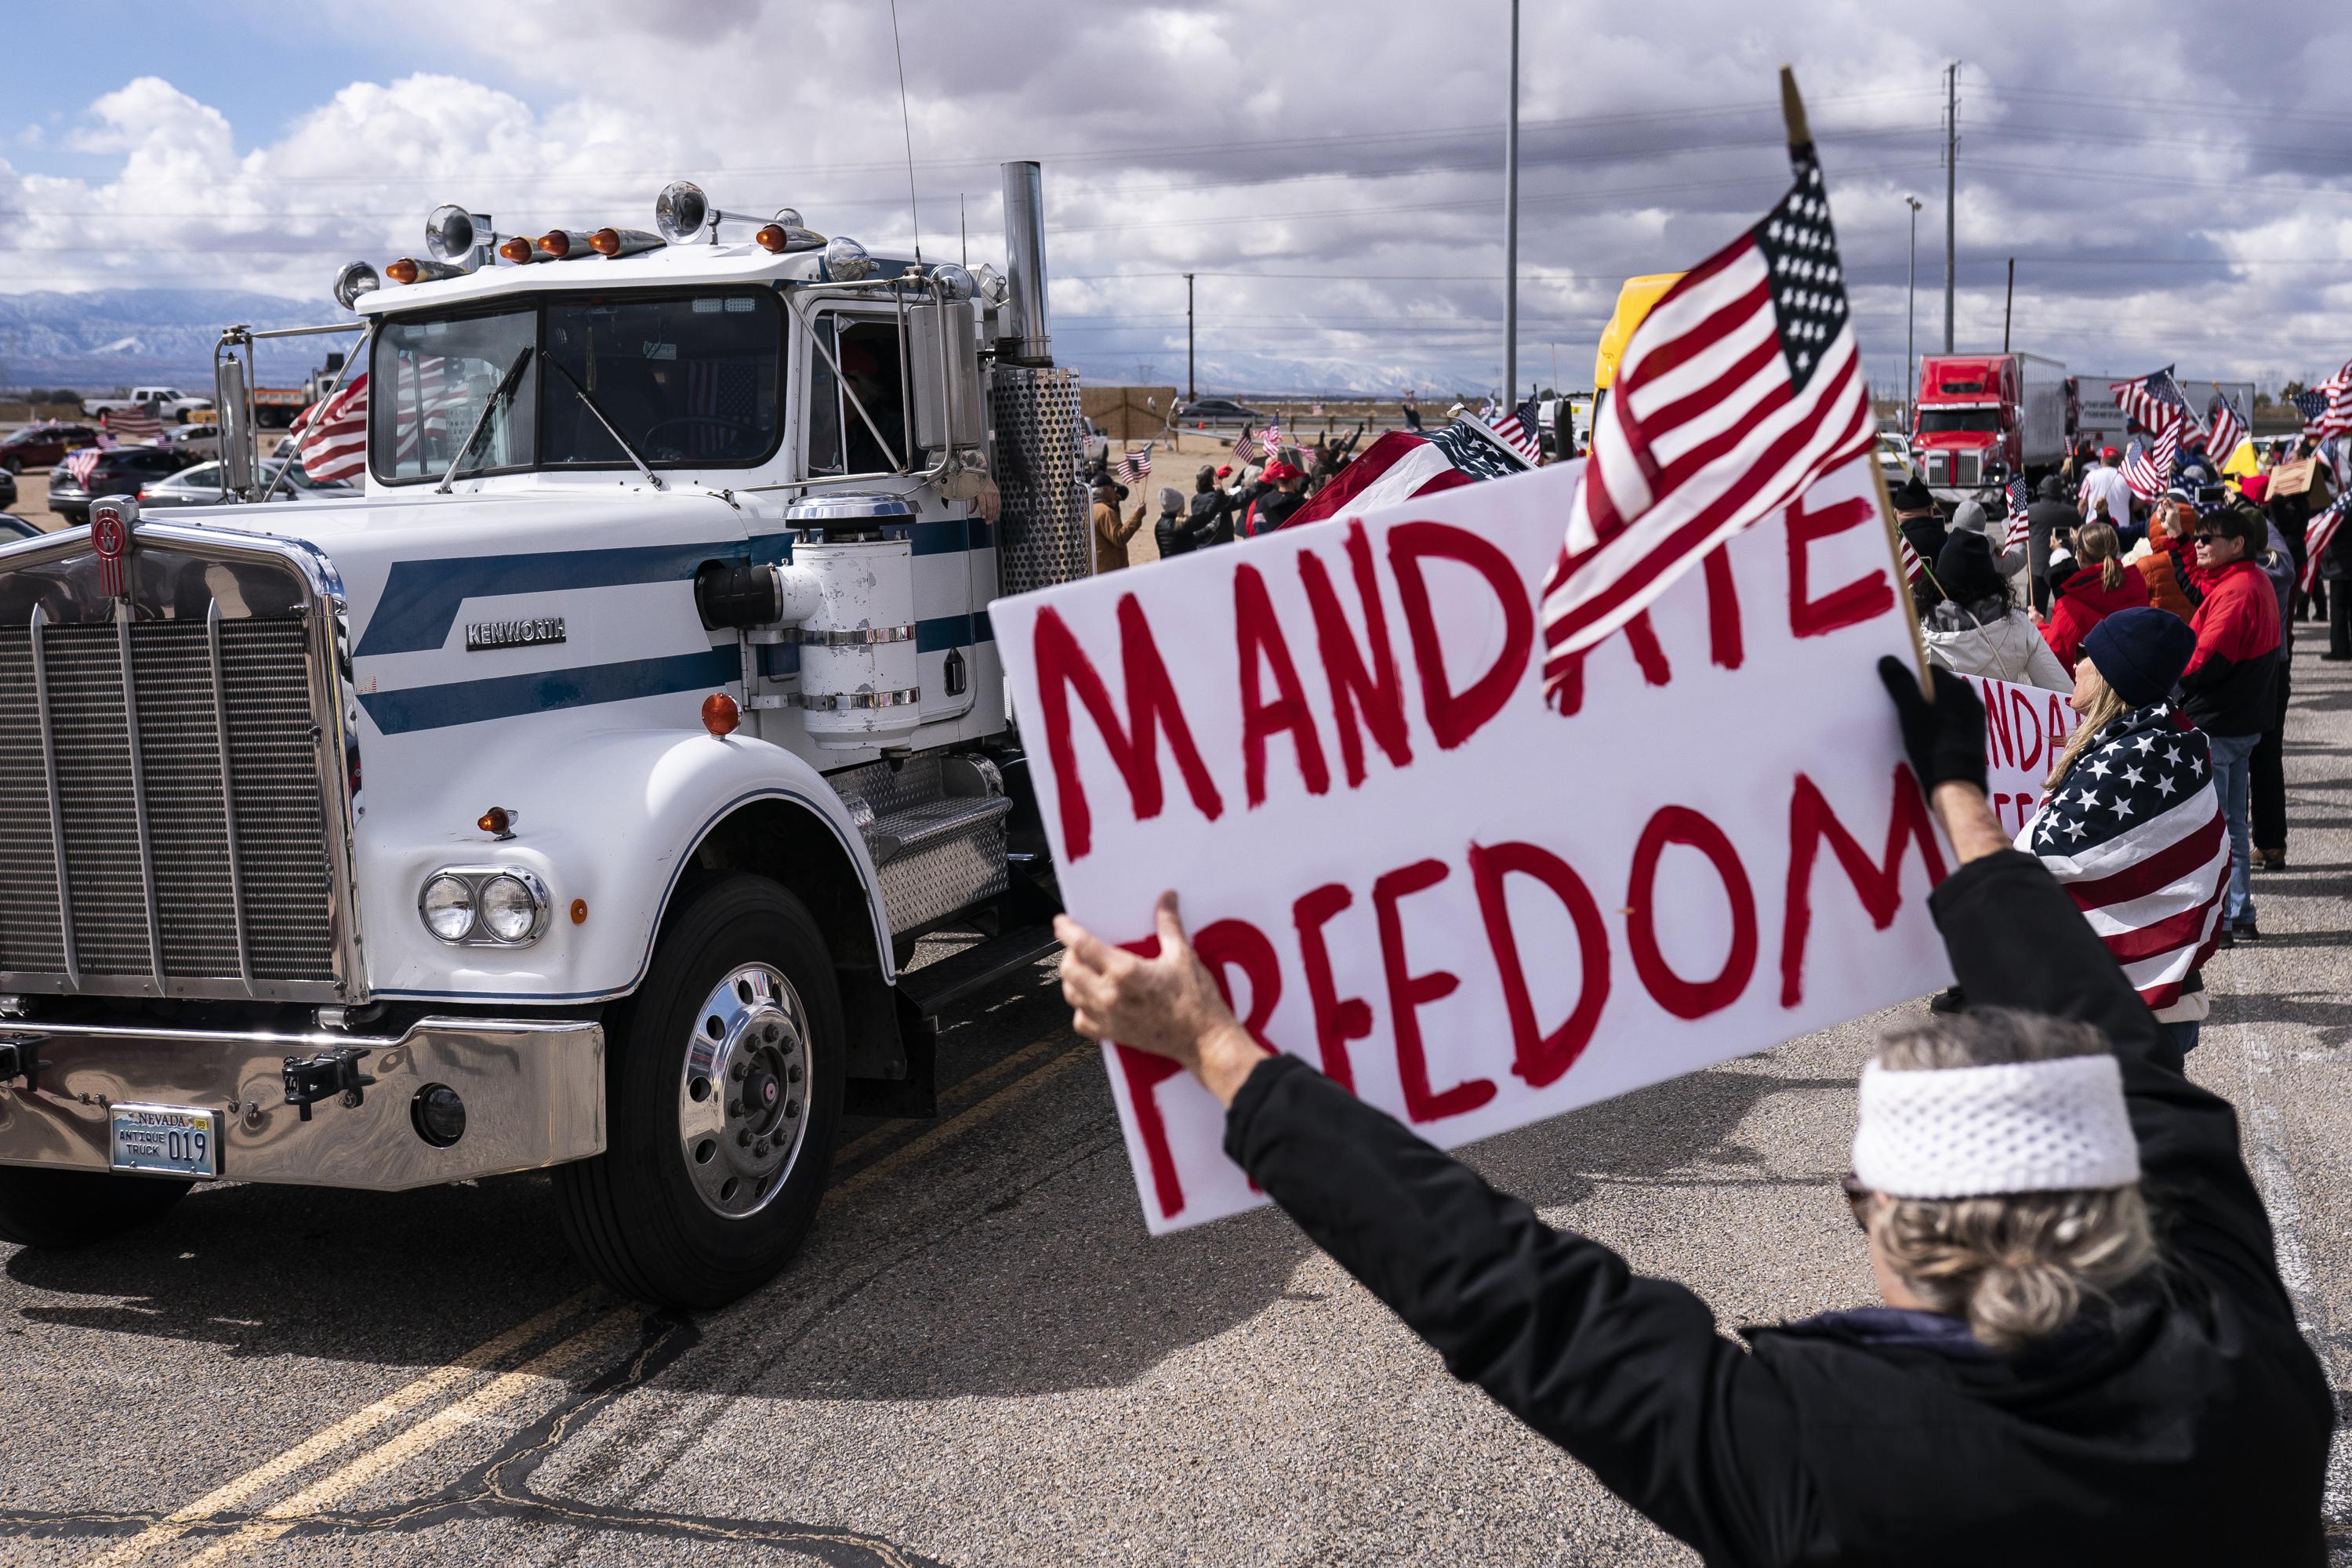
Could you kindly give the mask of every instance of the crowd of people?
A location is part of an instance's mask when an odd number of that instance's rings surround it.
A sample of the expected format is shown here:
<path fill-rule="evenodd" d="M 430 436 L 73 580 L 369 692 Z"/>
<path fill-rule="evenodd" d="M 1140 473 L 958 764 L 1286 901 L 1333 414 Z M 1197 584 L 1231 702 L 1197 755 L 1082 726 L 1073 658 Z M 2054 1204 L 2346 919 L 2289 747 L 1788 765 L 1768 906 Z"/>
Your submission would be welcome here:
<path fill-rule="evenodd" d="M 2115 447 L 2083 451 L 2042 481 L 2020 517 L 1991 518 L 1976 500 L 1961 500 L 1948 521 L 1916 476 L 1892 492 L 1897 525 L 1920 563 L 1912 590 L 1930 661 L 1954 672 L 2069 691 L 2079 712 L 2087 644 L 2098 626 L 2126 612 L 2150 608 L 2184 623 L 2189 634 L 2178 678 L 2154 697 L 2206 736 L 2232 846 L 2232 871 L 2218 946 L 2261 939 L 2251 872 L 2287 867 L 2288 837 L 2284 767 L 2295 621 L 2306 617 L 2330 625 L 2326 661 L 2352 659 L 2352 593 L 2343 581 L 2352 564 L 2352 537 L 2326 532 L 2317 570 L 2307 573 L 2310 524 L 2335 499 L 2332 468 L 2306 440 L 2272 442 L 2250 471 L 2227 479 L 2195 453 L 2166 492 L 2144 499 L 2131 488 Z"/>
<path fill-rule="evenodd" d="M 1369 424 L 1360 424 L 1347 439 L 1329 434 L 1301 447 L 1284 447 L 1258 461 L 1244 460 L 1201 464 L 1190 496 L 1174 484 L 1158 488 L 1156 515 L 1139 501 L 1122 521 L 1122 510 L 1132 495 L 1129 487 L 1114 475 L 1107 455 L 1089 476 L 1096 572 L 1122 569 L 1130 564 L 1130 542 L 1150 519 L 1158 558 L 1165 559 L 1276 531 L 1352 458 Z"/>

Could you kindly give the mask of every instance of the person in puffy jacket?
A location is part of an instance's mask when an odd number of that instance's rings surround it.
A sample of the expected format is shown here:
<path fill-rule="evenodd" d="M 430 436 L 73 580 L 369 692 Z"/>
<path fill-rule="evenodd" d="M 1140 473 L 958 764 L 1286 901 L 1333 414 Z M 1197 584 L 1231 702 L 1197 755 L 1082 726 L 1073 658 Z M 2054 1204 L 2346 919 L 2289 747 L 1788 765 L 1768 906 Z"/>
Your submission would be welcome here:
<path fill-rule="evenodd" d="M 2079 660 L 2081 641 L 2100 620 L 2119 610 L 2147 605 L 2150 594 L 2146 577 L 2122 564 L 2120 542 L 2113 527 L 2105 523 L 2090 523 L 2076 530 L 2073 552 L 2080 569 L 2053 588 L 2053 599 L 2042 633 L 2060 664 L 2071 671 Z"/>
<path fill-rule="evenodd" d="M 2194 507 L 2182 499 L 2158 504 L 2150 519 L 2146 551 L 2130 560 L 2147 585 L 2149 604 L 2189 620 L 2196 611 L 2190 574 L 2195 563 L 2193 538 L 2196 518 Z"/>
<path fill-rule="evenodd" d="M 2192 575 L 2203 596 L 2191 623 L 2198 643 L 2180 684 L 2181 707 L 2190 721 L 2210 736 L 2213 765 L 2233 848 L 2227 915 L 2233 941 L 2259 941 L 2255 905 L 2251 896 L 2250 760 L 2271 718 L 2281 629 L 2277 597 L 2271 579 L 2252 557 L 2267 546 L 2268 522 L 2253 510 L 2224 504 L 2200 514 L 2195 542 L 2200 562 Z"/>
<path fill-rule="evenodd" d="M 1175 486 L 1164 486 L 1157 492 L 1161 510 L 1154 522 L 1154 538 L 1159 558 L 1166 560 L 1192 552 L 1200 542 L 1185 508 L 1185 497 Z"/>
<path fill-rule="evenodd" d="M 1956 673 L 2000 679 L 2057 690 L 2072 690 L 2074 679 L 2053 654 L 2028 613 L 2012 604 L 1984 535 L 1961 531 L 1950 536 L 1935 563 L 1934 573 L 1944 592 L 1943 599 L 1930 607 L 1921 625 L 1929 661 Z"/>
<path fill-rule="evenodd" d="M 1739 1330 L 1745 1350 L 1686 1286 L 1642 1272 L 1601 1240 L 1561 1228 L 1315 1069 L 1311 1039 L 1273 1055 L 1239 1024 L 1188 940 L 1173 893 L 1160 900 L 1157 957 L 1142 959 L 1060 917 L 1063 990 L 1077 1032 L 1173 1059 L 1223 1106 L 1224 1151 L 1311 1240 L 1488 1396 L 1712 1564 L 1903 1564 L 1906 1568 L 2239 1563 L 2316 1568 L 2327 1560 L 2322 1510 L 2334 1402 L 2279 1272 L 2271 1225 L 2227 1101 L 2187 1079 L 2173 1046 L 2096 933 L 2038 858 L 2011 847 L 1986 798 L 1985 711 L 1967 682 L 1939 671 L 1930 704 L 1907 664 L 1882 663 L 1914 769 L 1961 863 L 1927 900 L 1971 1010 L 1895 1026 L 1864 1075 L 1848 1198 L 1885 1304 Z"/>

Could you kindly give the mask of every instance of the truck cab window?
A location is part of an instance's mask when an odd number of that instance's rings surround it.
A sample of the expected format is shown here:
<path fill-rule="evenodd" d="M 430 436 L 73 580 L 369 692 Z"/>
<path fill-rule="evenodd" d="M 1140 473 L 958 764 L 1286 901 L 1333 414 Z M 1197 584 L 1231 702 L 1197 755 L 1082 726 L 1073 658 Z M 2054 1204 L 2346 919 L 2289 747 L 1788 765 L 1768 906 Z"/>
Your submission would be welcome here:
<path fill-rule="evenodd" d="M 809 329 L 818 346 L 811 355 L 807 412 L 807 462 L 805 471 L 810 474 L 843 474 L 841 446 L 842 398 L 830 360 L 839 357 L 835 336 L 836 315 L 829 312 L 817 317 Z"/>
<path fill-rule="evenodd" d="M 541 467 L 630 467 L 598 413 L 650 465 L 744 466 L 764 461 L 777 448 L 782 421 L 782 316 L 772 292 L 758 291 L 628 297 L 555 296 L 546 304 L 545 351 L 572 379 L 552 374 L 541 380 Z"/>
<path fill-rule="evenodd" d="M 1958 432 L 1997 433 L 2000 429 L 2000 412 L 1996 407 L 1938 410 L 1928 406 L 1920 410 L 1918 429 L 1921 433 Z"/>
<path fill-rule="evenodd" d="M 528 309 L 438 321 L 388 320 L 378 331 L 370 382 L 370 459 L 374 474 L 386 480 L 438 479 L 471 433 L 487 403 L 519 355 L 534 345 L 537 335 L 537 310 Z M 477 442 L 466 468 L 470 474 L 528 468 L 534 460 L 540 378 L 537 365 L 530 364 Z"/>
<path fill-rule="evenodd" d="M 901 333 L 896 319 L 868 320 L 838 311 L 819 318 L 814 330 L 838 358 L 843 379 L 864 409 L 865 417 L 840 392 L 829 366 L 812 366 L 810 428 L 810 472 L 814 473 L 895 472 L 912 462 L 906 442 L 906 372 Z"/>

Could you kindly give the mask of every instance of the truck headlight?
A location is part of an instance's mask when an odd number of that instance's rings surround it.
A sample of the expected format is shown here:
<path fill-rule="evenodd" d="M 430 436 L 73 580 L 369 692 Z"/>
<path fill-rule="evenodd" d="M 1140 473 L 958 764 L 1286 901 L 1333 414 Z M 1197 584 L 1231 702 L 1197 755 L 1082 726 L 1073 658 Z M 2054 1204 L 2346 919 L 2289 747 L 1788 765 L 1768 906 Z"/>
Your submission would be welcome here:
<path fill-rule="evenodd" d="M 466 879 L 443 872 L 427 879 L 420 897 L 420 911 L 428 929 L 438 939 L 450 942 L 461 942 L 473 929 L 477 919 L 474 888 Z"/>
<path fill-rule="evenodd" d="M 547 888 L 537 875 L 520 867 L 452 867 L 434 872 L 425 881 L 419 896 L 420 913 L 432 935 L 452 945 L 511 946 L 526 944 L 542 934 L 551 904 Z"/>
<path fill-rule="evenodd" d="M 546 902 L 520 877 L 509 874 L 493 877 L 481 885 L 478 897 L 479 923 L 498 941 L 509 943 L 520 942 L 537 933 L 546 913 Z"/>

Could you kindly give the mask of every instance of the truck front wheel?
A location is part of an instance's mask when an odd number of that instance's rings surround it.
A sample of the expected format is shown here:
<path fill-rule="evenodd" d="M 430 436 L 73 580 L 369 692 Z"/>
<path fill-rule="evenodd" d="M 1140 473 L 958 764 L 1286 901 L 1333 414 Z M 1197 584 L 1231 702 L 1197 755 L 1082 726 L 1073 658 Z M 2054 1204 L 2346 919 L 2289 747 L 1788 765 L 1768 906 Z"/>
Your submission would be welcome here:
<path fill-rule="evenodd" d="M 0 1168 L 0 1239 L 36 1248 L 66 1249 L 102 1242 L 159 1216 L 184 1197 L 193 1184 L 173 1178 L 11 1166 Z"/>
<path fill-rule="evenodd" d="M 806 907 L 772 880 L 733 874 L 705 885 L 669 921 L 640 991 L 606 1016 L 606 1153 L 556 1169 L 554 1182 L 567 1236 L 585 1265 L 616 1292 L 656 1304 L 689 1308 L 720 1307 L 764 1283 L 787 1263 L 815 1218 L 841 1110 L 844 1016 L 825 941 Z"/>

